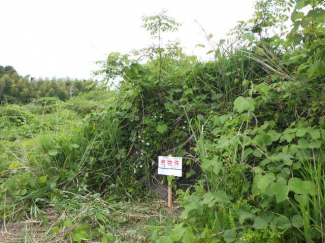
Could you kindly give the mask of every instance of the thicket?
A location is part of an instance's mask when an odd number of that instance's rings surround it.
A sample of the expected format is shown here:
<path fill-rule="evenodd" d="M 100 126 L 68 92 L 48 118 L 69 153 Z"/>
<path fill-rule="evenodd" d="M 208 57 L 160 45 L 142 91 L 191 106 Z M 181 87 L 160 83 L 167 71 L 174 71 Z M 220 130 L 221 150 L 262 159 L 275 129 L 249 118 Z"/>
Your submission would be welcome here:
<path fill-rule="evenodd" d="M 44 97 L 56 97 L 63 101 L 74 95 L 76 95 L 96 89 L 97 85 L 97 82 L 90 80 L 84 80 L 70 79 L 69 77 L 57 79 L 58 78 L 47 79 L 49 78 L 43 79 L 41 78 L 37 79 L 33 78 L 28 75 L 24 77 L 18 74 L 16 70 L 11 66 L 0 66 L 0 104 L 6 104 L 4 103 L 15 104 L 25 104 Z"/>
<path fill-rule="evenodd" d="M 44 208 L 52 202 L 58 202 L 77 195 L 99 195 L 106 200 L 141 200 L 148 196 L 148 190 L 155 179 L 157 156 L 171 154 L 184 157 L 186 183 L 194 183 L 190 189 L 177 191 L 178 203 L 184 208 L 180 219 L 165 227 L 153 227 L 152 242 L 324 242 L 325 173 L 324 160 L 325 129 L 324 125 L 325 99 L 324 75 L 325 69 L 325 13 L 323 1 L 283 1 L 261 0 L 256 3 L 255 14 L 251 20 L 239 24 L 231 33 L 229 39 L 214 43 L 212 34 L 206 37 L 212 49 L 206 55 L 212 55 L 211 61 L 199 62 L 196 57 L 185 55 L 177 41 L 164 41 L 164 33 L 176 31 L 180 25 L 164 12 L 143 18 L 144 26 L 156 42 L 149 47 L 129 54 L 111 53 L 105 61 L 99 63 L 101 67 L 97 74 L 105 75 L 106 84 L 113 84 L 120 80 L 117 89 L 104 94 L 106 98 L 103 107 L 96 106 L 96 110 L 72 102 L 62 106 L 74 112 L 89 114 L 77 124 L 66 123 L 66 130 L 60 132 L 54 124 L 47 134 L 25 142 L 28 152 L 20 155 L 18 150 L 6 155 L 6 163 L 1 164 L 1 195 L 4 205 L 2 209 L 3 215 L 35 212 L 35 208 Z M 92 226 L 80 229 L 73 237 L 76 242 L 90 238 L 91 229 L 109 223 L 97 219 Z M 176 183 L 182 184 L 185 180 L 173 178 Z M 103 243 L 112 238 L 105 235 Z M 103 96 L 90 93 L 93 98 Z"/>

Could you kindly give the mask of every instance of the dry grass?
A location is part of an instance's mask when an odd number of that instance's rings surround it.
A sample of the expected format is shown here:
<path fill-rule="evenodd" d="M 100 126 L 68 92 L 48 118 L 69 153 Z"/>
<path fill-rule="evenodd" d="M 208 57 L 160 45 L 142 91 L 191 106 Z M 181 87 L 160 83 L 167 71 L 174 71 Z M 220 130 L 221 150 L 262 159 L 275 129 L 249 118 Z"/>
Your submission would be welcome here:
<path fill-rule="evenodd" d="M 151 232 L 148 225 L 163 226 L 169 219 L 177 219 L 180 212 L 180 208 L 176 207 L 169 209 L 165 201 L 160 200 L 147 203 L 119 203 L 119 210 L 112 214 L 111 220 L 112 224 L 105 225 L 116 238 L 115 242 L 150 242 L 150 238 Z M 9 222 L 5 227 L 3 226 L 0 231 L 0 243 L 18 243 L 22 242 L 27 243 L 40 243 L 46 242 L 50 243 L 61 242 L 73 242 L 70 233 L 72 229 L 68 229 L 65 227 L 61 227 L 59 232 L 54 234 L 52 231 L 53 227 L 59 223 L 61 215 L 54 210 L 56 209 L 49 209 L 45 211 L 45 215 L 42 219 L 34 220 L 28 219 L 17 222 Z M 78 222 L 73 222 L 75 228 L 82 220 L 82 216 L 79 214 Z M 93 243 L 100 242 L 100 240 L 94 241 L 89 240 Z"/>

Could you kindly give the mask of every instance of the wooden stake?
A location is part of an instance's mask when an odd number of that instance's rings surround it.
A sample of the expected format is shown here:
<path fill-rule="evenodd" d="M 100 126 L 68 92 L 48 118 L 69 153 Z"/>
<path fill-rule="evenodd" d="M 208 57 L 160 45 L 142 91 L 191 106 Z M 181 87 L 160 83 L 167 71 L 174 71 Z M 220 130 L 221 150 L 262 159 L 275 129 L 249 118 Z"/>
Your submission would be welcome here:
<path fill-rule="evenodd" d="M 168 207 L 171 208 L 173 207 L 172 202 L 172 181 L 169 181 L 168 179 Z M 172 157 L 172 154 L 169 154 L 169 157 Z"/>
<path fill-rule="evenodd" d="M 170 181 L 168 181 L 168 207 L 171 208 L 172 208 L 173 204 L 172 206 L 172 182 Z"/>

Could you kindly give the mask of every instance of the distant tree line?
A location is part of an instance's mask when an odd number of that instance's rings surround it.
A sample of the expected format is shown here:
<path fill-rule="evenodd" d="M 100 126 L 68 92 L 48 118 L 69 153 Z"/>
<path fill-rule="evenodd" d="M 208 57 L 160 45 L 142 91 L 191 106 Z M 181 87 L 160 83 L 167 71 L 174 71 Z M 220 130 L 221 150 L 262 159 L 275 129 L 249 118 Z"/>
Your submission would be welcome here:
<path fill-rule="evenodd" d="M 0 65 L 0 103 L 27 103 L 39 98 L 46 97 L 57 97 L 61 100 L 67 100 L 71 95 L 75 96 L 81 93 L 96 89 L 97 85 L 97 82 L 93 80 L 81 80 L 66 78 L 56 78 L 48 79 L 50 78 L 41 79 L 43 78 L 35 79 L 30 77 L 29 75 L 25 76 L 20 76 L 15 69 L 11 66 L 6 66 L 4 67 Z"/>

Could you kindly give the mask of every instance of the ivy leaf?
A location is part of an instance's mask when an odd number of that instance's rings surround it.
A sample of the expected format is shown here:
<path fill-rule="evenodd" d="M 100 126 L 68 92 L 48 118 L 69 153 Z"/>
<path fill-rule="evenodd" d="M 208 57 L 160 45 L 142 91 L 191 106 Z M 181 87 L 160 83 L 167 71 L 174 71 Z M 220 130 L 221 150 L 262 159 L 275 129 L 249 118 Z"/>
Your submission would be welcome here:
<path fill-rule="evenodd" d="M 241 96 L 234 101 L 234 109 L 241 113 L 244 111 L 254 111 L 255 107 L 255 103 L 254 99 L 253 99 L 249 97 L 245 98 Z"/>
<path fill-rule="evenodd" d="M 165 124 L 161 125 L 158 125 L 157 130 L 158 132 L 162 134 L 166 132 L 167 130 L 167 125 Z"/>

